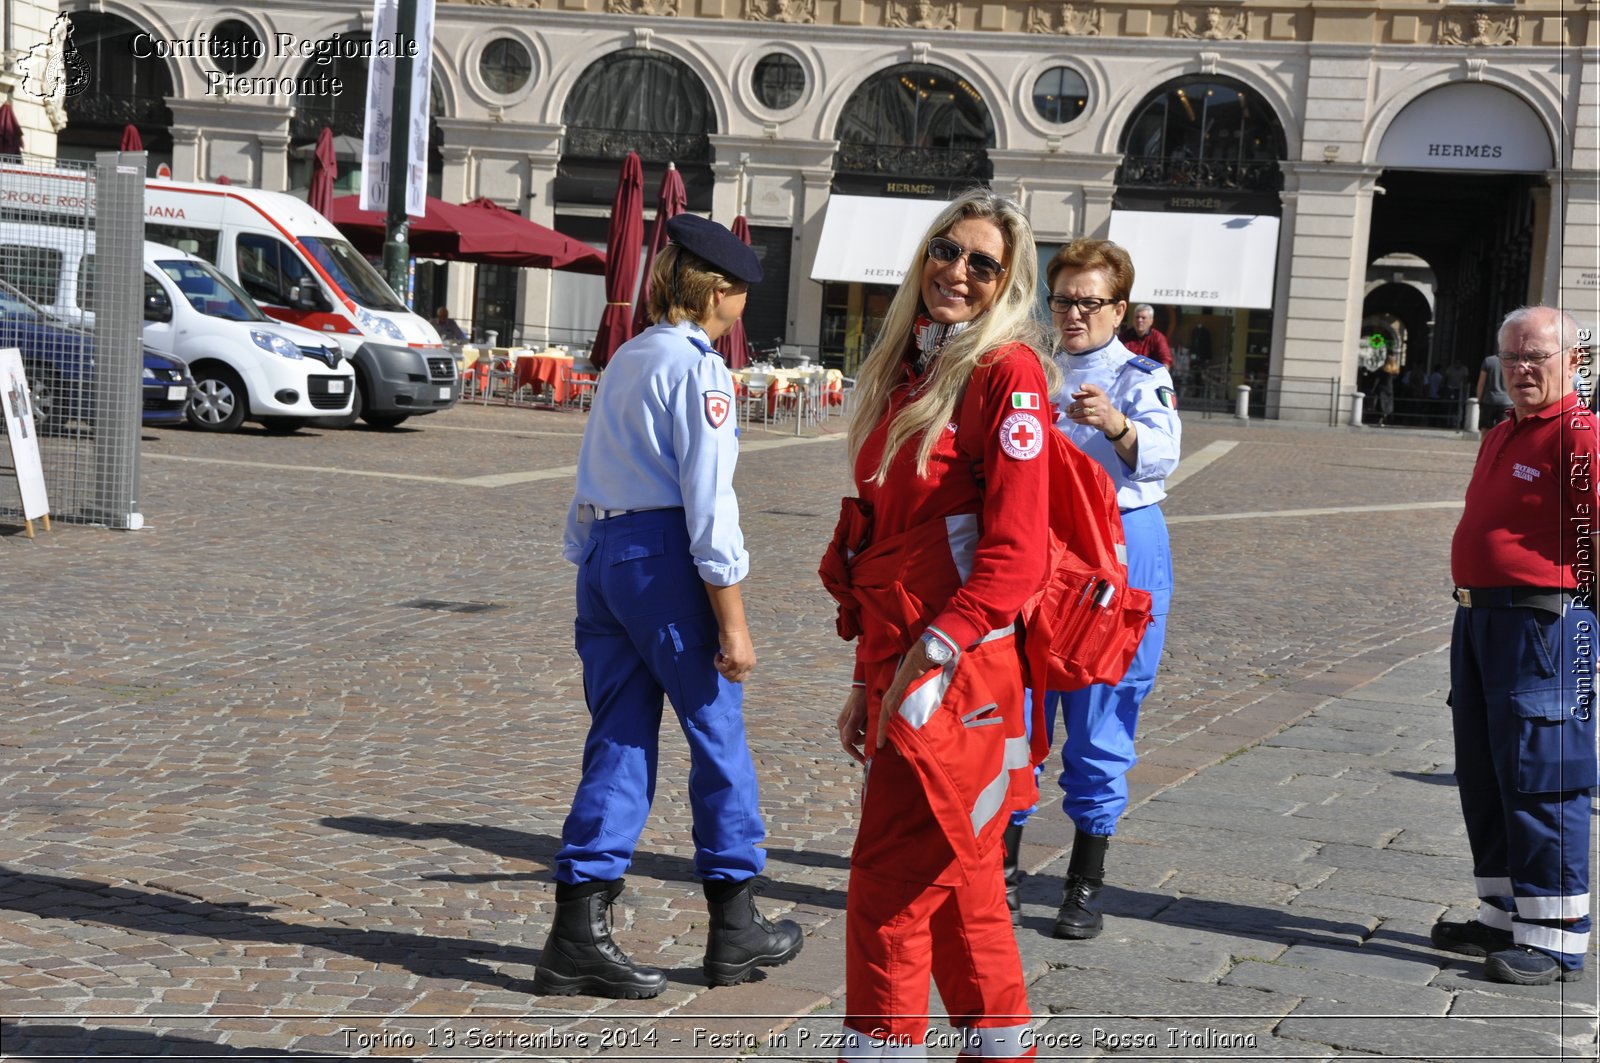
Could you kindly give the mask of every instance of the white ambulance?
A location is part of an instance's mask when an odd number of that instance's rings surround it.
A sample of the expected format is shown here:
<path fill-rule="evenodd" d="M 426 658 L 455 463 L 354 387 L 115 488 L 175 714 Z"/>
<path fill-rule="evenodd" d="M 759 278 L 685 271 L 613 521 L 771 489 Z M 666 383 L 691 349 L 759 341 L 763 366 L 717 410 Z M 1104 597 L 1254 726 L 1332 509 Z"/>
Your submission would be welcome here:
<path fill-rule="evenodd" d="M 146 238 L 201 256 L 237 282 L 271 317 L 307 328 L 338 341 L 355 370 L 357 384 L 350 413 L 331 422 L 350 424 L 359 418 L 376 427 L 392 427 L 414 416 L 449 408 L 460 399 L 461 385 L 452 353 L 442 345 L 431 324 L 405 306 L 374 268 L 325 217 L 291 195 L 236 186 L 151 179 L 146 182 Z"/>

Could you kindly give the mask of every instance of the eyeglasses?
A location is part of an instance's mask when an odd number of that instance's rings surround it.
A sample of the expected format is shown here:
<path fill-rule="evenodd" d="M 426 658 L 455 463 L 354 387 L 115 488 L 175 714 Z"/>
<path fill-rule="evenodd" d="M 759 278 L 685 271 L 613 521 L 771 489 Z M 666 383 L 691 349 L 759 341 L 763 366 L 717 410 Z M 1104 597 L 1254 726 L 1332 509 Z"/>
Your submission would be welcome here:
<path fill-rule="evenodd" d="M 1536 366 L 1563 352 L 1558 350 L 1549 352 L 1519 352 L 1501 351 L 1496 354 L 1500 364 L 1511 366 L 1521 363 Z"/>
<path fill-rule="evenodd" d="M 927 250 L 929 257 L 943 264 L 951 264 L 966 255 L 968 272 L 971 278 L 981 283 L 993 282 L 1006 272 L 1006 267 L 989 255 L 978 251 L 970 251 L 944 237 L 935 237 L 929 240 Z"/>
<path fill-rule="evenodd" d="M 1075 306 L 1085 318 L 1098 313 L 1101 309 L 1118 301 L 1113 299 L 1107 299 L 1095 297 L 1073 298 L 1066 296 L 1052 294 L 1047 299 L 1047 305 L 1052 312 L 1065 314 Z"/>

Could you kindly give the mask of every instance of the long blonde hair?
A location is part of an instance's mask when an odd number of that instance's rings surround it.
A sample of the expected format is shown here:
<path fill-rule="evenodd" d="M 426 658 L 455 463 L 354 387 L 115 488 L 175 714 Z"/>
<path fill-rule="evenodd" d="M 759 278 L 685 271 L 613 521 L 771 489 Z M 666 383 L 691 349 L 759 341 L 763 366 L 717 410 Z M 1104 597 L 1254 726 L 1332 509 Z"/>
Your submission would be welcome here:
<path fill-rule="evenodd" d="M 886 313 L 883 325 L 857 376 L 855 407 L 847 439 L 852 468 L 866 439 L 886 413 L 891 393 L 902 380 L 903 357 L 912 343 L 916 317 L 923 312 L 920 289 L 931 239 L 947 234 L 960 220 L 973 218 L 991 221 L 1000 230 L 1006 249 L 1001 285 L 992 303 L 970 326 L 948 341 L 932 365 L 931 376 L 921 394 L 898 412 L 889 426 L 883 457 L 871 481 L 881 485 L 899 449 L 917 437 L 917 474 L 926 477 L 933 445 L 950 421 L 975 369 L 989 352 L 1009 343 L 1024 343 L 1032 349 L 1046 373 L 1047 395 L 1060 388 L 1060 371 L 1045 353 L 1051 349 L 1048 330 L 1041 318 L 1037 298 L 1037 253 L 1030 225 L 1016 204 L 983 187 L 958 196 L 931 224 Z"/>

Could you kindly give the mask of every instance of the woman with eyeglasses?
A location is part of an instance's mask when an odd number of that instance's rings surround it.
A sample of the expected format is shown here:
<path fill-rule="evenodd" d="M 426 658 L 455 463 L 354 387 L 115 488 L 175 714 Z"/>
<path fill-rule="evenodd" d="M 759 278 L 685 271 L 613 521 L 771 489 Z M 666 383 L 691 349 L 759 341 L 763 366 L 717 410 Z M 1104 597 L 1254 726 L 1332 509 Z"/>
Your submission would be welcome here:
<path fill-rule="evenodd" d="M 1134 741 L 1140 705 L 1153 686 L 1162 650 L 1172 588 L 1171 548 L 1160 502 L 1165 496 L 1164 480 L 1177 468 L 1182 434 L 1170 372 L 1158 362 L 1129 352 L 1117 338 L 1134 281 L 1134 269 L 1126 250 L 1108 240 L 1079 239 L 1060 249 L 1047 267 L 1048 303 L 1059 337 L 1054 358 L 1064 373 L 1063 390 L 1056 396 L 1058 428 L 1106 469 L 1115 483 L 1126 539 L 1130 584 L 1151 593 L 1153 618 L 1121 683 L 1047 694 L 1045 718 L 1053 732 L 1057 714 L 1064 718 L 1061 783 L 1064 810 L 1077 828 L 1062 901 L 1052 933 L 1060 939 L 1087 939 L 1100 934 L 1103 924 L 1100 899 L 1108 844 L 1127 802 L 1126 774 L 1136 761 Z M 1018 858 L 1022 828 L 1033 808 L 1015 813 L 1005 839 L 1008 900 L 1016 912 L 1016 888 L 1021 876 Z"/>
<path fill-rule="evenodd" d="M 1013 203 L 980 188 L 958 198 L 936 218 L 887 311 L 883 327 L 858 376 L 848 447 L 858 497 L 845 499 L 839 527 L 821 568 L 824 582 L 840 601 L 839 634 L 856 643 L 854 682 L 837 722 L 841 744 L 867 771 L 848 893 L 843 1061 L 910 1057 L 926 1040 L 930 972 L 963 1043 L 962 1059 L 1032 1059 L 1025 981 L 1007 910 L 1000 854 L 1008 811 L 1034 787 L 1023 722 L 1023 673 L 1015 623 L 1020 609 L 1046 576 L 1048 398 L 1060 373 L 1040 352 L 1048 348 L 1035 310 L 1036 252 L 1029 224 Z"/>

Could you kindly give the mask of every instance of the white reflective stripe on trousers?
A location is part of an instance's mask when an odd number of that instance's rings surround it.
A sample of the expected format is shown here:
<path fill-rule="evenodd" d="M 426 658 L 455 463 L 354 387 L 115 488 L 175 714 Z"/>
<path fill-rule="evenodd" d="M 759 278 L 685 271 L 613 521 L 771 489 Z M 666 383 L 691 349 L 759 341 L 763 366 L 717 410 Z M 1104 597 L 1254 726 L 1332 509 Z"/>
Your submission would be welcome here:
<path fill-rule="evenodd" d="M 1515 901 L 1518 915 L 1524 919 L 1547 920 L 1563 920 L 1578 919 L 1590 913 L 1590 899 L 1587 893 L 1562 897 L 1550 896 L 1516 896 Z"/>
<path fill-rule="evenodd" d="M 907 691 L 897 712 L 914 729 L 920 730 L 931 718 L 938 708 L 953 679 L 955 661 L 939 670 L 938 675 Z M 978 640 L 978 645 L 1013 635 L 1017 627 L 1014 622 L 1002 628 L 993 630 Z"/>
<path fill-rule="evenodd" d="M 1516 922 L 1513 929 L 1515 943 L 1551 952 L 1570 954 L 1584 954 L 1588 949 L 1590 934 L 1586 932 L 1577 933 L 1534 923 Z"/>
<path fill-rule="evenodd" d="M 1508 932 L 1512 931 L 1513 921 L 1511 914 L 1493 905 L 1485 903 L 1480 905 L 1478 916 L 1478 921 L 1487 927 Z"/>
<path fill-rule="evenodd" d="M 971 811 L 971 822 L 975 837 L 983 828 L 1003 807 L 1010 790 L 1010 772 L 1031 765 L 1031 751 L 1028 739 L 1024 736 L 1006 738 L 1003 763 L 998 775 L 987 784 L 979 794 Z"/>
<path fill-rule="evenodd" d="M 1509 877 L 1497 877 L 1491 878 L 1479 877 L 1474 880 L 1477 894 L 1480 898 L 1495 897 L 1510 897 L 1512 893 L 1512 886 Z"/>

